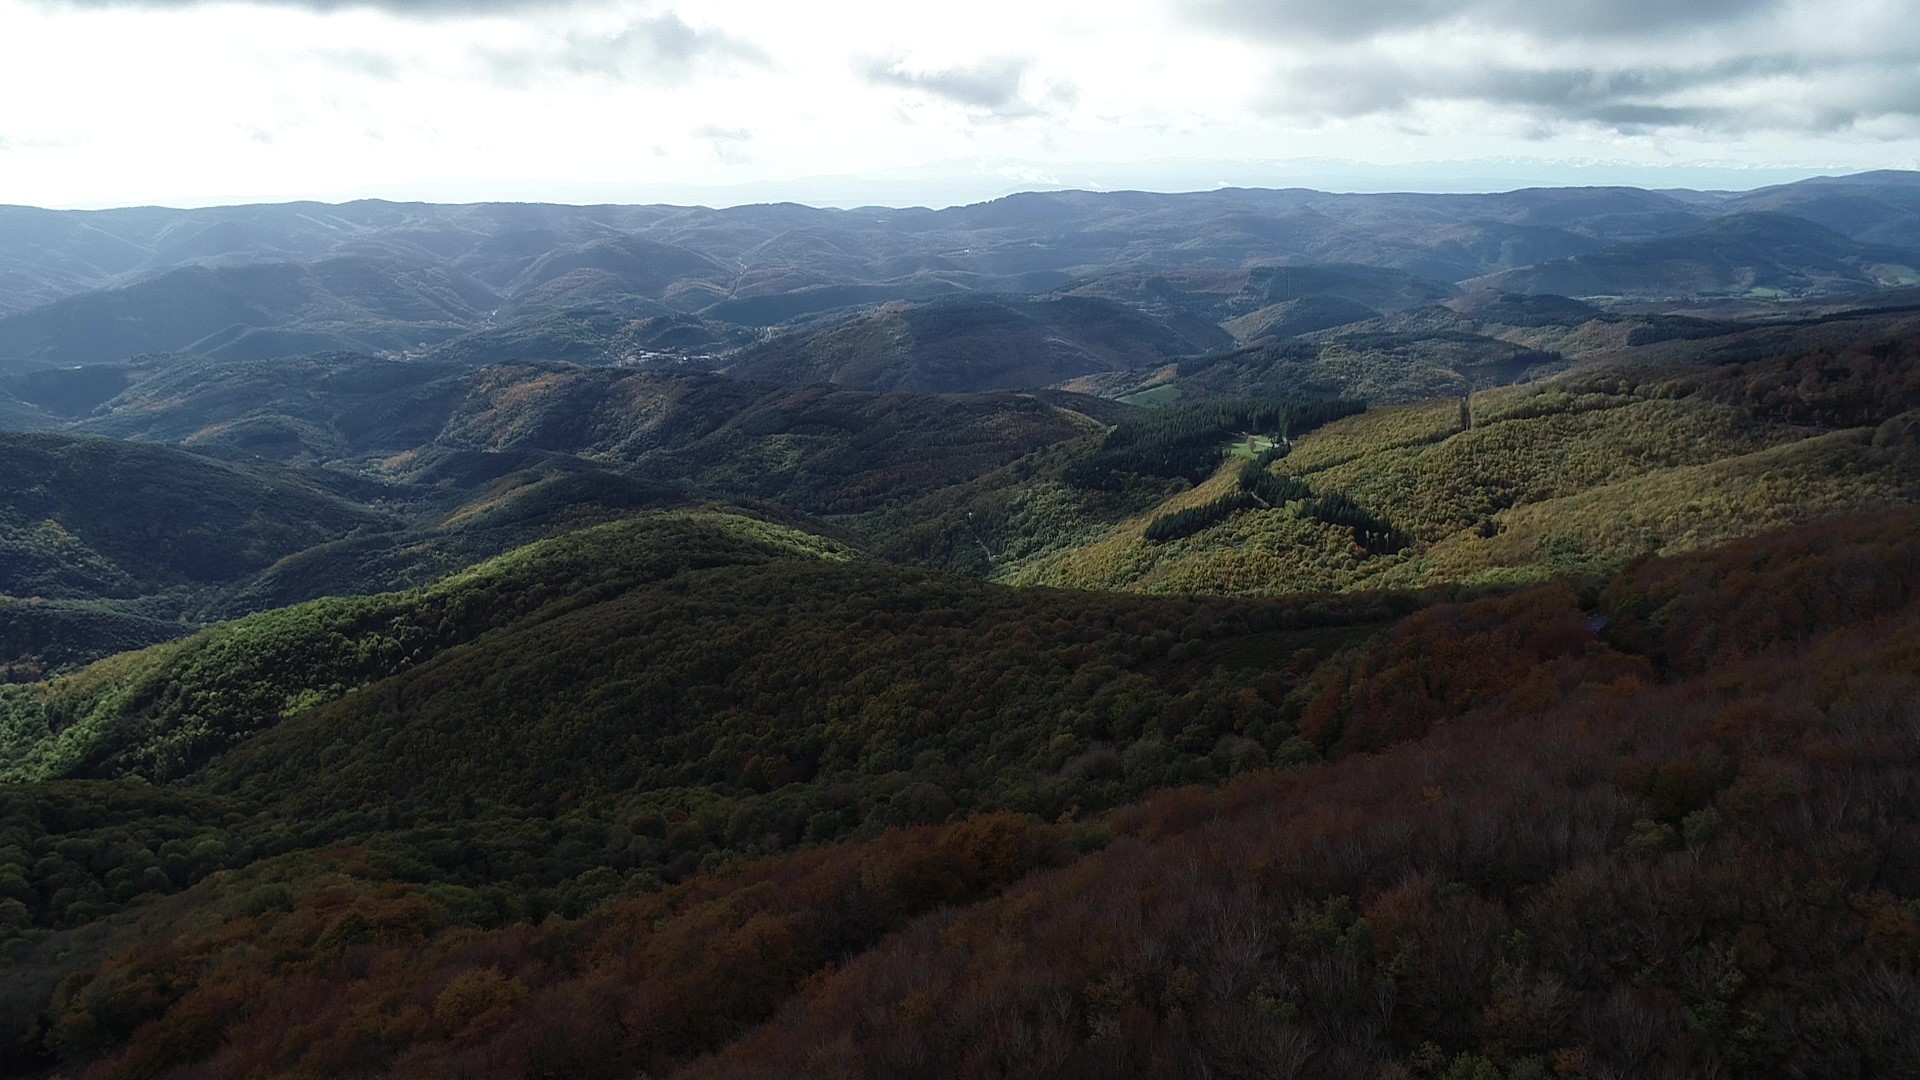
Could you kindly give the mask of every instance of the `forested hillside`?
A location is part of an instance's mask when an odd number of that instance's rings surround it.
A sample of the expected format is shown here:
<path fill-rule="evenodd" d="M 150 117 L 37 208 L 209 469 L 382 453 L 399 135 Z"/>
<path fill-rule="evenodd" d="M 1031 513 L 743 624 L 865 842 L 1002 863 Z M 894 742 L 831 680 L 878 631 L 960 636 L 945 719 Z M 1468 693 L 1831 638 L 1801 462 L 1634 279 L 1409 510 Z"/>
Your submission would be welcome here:
<path fill-rule="evenodd" d="M 264 566 L 284 555 L 358 529 L 379 528 L 383 521 L 296 474 L 234 466 L 171 449 L 138 446 L 116 441 L 43 435 L 0 435 L 0 498 L 4 498 L 7 555 L 0 590 L 25 595 L 123 595 L 180 584 L 220 581 Z"/>
<path fill-rule="evenodd" d="M 1736 193 L 1587 188 L 1450 196 L 1224 189 L 1187 194 L 1043 192 L 951 209 L 355 204 L 70 213 L 0 207 L 0 1074 L 81 1080 L 229 1077 L 1286 1077 L 1421 1080 L 1920 1076 L 1920 189 L 1891 172 Z"/>
<path fill-rule="evenodd" d="M 834 1072 L 946 1075 L 954 1055 L 991 1074 L 1022 1075 L 1039 1045 L 1059 1072 L 1155 1075 L 1230 1068 L 1337 1076 L 1376 1070 L 1670 1075 L 1792 1059 L 1814 1074 L 1880 1073 L 1910 1059 L 1914 871 L 1907 736 L 1920 523 L 1903 513 L 1843 519 L 1692 558 L 1639 560 L 1588 597 L 1561 585 L 1382 609 L 1131 600 L 1004 591 L 880 573 L 849 606 L 844 575 L 877 573 L 792 549 L 739 581 L 750 596 L 817 578 L 823 600 L 769 605 L 763 630 L 692 567 L 644 588 L 455 649 L 410 674 L 302 711 L 172 789 L 50 782 L 9 788 L 25 899 L 12 952 L 20 978 L 9 1006 L 30 1046 L 109 1076 L 185 1069 L 436 1071 L 486 1060 L 521 1074 L 565 1064 L 572 1074 Z M 628 656 L 617 627 L 635 620 L 692 644 L 731 626 L 758 643 L 750 659 L 665 644 L 624 700 L 622 663 L 577 650 L 587 639 Z M 657 719 L 719 708 L 701 762 Z M 714 859 L 850 834 L 867 840 L 746 863 Z M 139 900 L 61 962 L 62 931 Z M 633 779 L 650 743 L 673 772 Z M 53 990 L 58 971 L 80 962 L 104 965 Z M 429 711 L 398 722 L 379 719 L 409 700 Z M 632 751 L 604 752 L 616 730 L 640 736 Z M 1827 1027 L 1804 1019 L 1837 1001 L 1845 1011 Z M 825 659 L 806 687 L 777 680 Z M 501 749 L 471 744 L 482 716 Z M 852 651 L 804 644 L 823 630 Z M 1039 811 L 1054 827 L 992 809 Z M 645 679 L 693 663 L 648 693 Z"/>
<path fill-rule="evenodd" d="M 1234 502 L 1244 466 L 1229 461 L 1201 484 L 1119 524 L 1102 538 L 998 570 L 1006 579 L 1027 583 L 1182 592 L 1286 592 L 1368 587 L 1405 588 L 1440 582 L 1508 582 L 1610 570 L 1640 552 L 1676 553 L 1847 509 L 1908 504 L 1920 495 L 1920 462 L 1912 434 L 1920 338 L 1904 336 L 1714 366 L 1590 368 L 1539 384 L 1475 394 L 1469 406 L 1455 400 L 1372 410 L 1297 439 L 1289 453 L 1262 468 L 1300 494 L 1274 502 Z M 1346 500 L 1373 518 L 1375 538 L 1320 511 L 1327 499 Z M 1154 528 L 1203 506 L 1217 507 L 1202 527 Z"/>
<path fill-rule="evenodd" d="M 1032 303 L 990 298 L 889 305 L 871 314 L 823 330 L 800 330 L 743 352 L 727 369 L 739 377 L 786 383 L 828 382 L 855 389 L 949 392 L 1047 387 L 1098 372 L 1156 366 L 1176 357 L 1204 352 L 1231 341 L 1218 325 L 1196 317 L 1156 320 L 1124 305 L 1092 297 L 1068 295 Z"/>

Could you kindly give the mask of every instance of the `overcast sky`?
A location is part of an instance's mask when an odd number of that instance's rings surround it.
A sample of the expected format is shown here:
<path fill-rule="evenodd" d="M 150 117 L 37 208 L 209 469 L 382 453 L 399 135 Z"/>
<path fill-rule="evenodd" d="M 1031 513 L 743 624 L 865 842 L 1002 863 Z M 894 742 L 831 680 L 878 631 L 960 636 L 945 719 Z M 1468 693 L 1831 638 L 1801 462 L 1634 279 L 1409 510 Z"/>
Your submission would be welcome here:
<path fill-rule="evenodd" d="M 1920 2 L 1897 0 L 978 0 L 941 5 L 878 0 L 582 0 L 564 4 L 497 0 L 0 0 L 0 202 L 86 207 L 356 197 L 732 203 L 769 200 L 943 204 L 1047 185 L 1173 189 L 1248 184 L 1454 189 L 1579 181 L 1745 187 L 1821 172 L 1920 167 Z"/>

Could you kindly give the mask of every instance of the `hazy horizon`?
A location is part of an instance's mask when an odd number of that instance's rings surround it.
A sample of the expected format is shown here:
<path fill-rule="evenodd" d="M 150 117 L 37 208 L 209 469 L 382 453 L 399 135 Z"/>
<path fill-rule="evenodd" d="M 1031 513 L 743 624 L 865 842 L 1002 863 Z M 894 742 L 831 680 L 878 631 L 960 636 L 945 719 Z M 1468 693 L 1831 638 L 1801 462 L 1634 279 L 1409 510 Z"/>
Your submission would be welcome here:
<path fill-rule="evenodd" d="M 1118 0 L 1037 5 L 990 0 L 948 9 L 852 0 L 822 11 L 758 0 L 575 0 L 0 0 L 0 100 L 33 105 L 0 110 L 0 203 L 67 208 L 385 199 L 735 203 L 788 200 L 824 205 L 951 205 L 1043 188 L 1190 190 L 1221 186 L 1302 186 L 1333 190 L 1484 190 L 1590 182 L 1653 187 L 1750 188 L 1813 175 L 1920 166 L 1920 13 L 1896 0 L 1719 0 L 1685 7 L 1595 0 L 1545 7 L 1508 0 Z"/>
<path fill-rule="evenodd" d="M 938 166 L 893 177 L 820 176 L 701 187 L 648 186 L 617 183 L 436 185 L 391 192 L 332 192 L 303 197 L 250 197 L 242 193 L 162 202 L 134 202 L 68 206 L 0 202 L 4 205 L 63 211 L 104 211 L 138 209 L 188 210 L 307 203 L 338 205 L 362 201 L 448 205 L 499 203 L 561 205 L 663 205 L 719 209 L 790 202 L 822 209 L 938 209 L 982 203 L 1014 195 L 1051 192 L 1187 194 L 1227 189 L 1306 189 L 1332 194 L 1491 194 L 1532 188 L 1619 187 L 1707 193 L 1738 193 L 1811 179 L 1884 171 L 1810 168 L 1733 168 L 1696 165 L 1653 167 L 1590 163 L 1429 162 L 1396 167 L 1356 162 L 1277 163 L 1210 183 L 1185 182 L 1149 171 L 1131 173 L 1140 183 L 1102 183 L 1096 178 L 1123 175 L 1121 170 L 1086 170 L 1089 180 L 1046 184 L 1022 183 L 991 172 L 971 177 L 962 171 L 940 172 Z"/>

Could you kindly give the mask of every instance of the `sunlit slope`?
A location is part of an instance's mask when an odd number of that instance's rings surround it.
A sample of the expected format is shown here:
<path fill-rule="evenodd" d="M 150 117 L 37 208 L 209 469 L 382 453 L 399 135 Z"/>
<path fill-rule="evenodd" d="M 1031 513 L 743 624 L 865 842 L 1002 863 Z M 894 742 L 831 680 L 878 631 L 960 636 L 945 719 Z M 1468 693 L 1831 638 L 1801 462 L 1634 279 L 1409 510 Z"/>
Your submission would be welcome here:
<path fill-rule="evenodd" d="M 289 716 L 430 660 L 442 652 L 501 628 L 548 619 L 694 567 L 741 566 L 773 559 L 847 557 L 837 544 L 787 528 L 731 514 L 681 512 L 645 515 L 530 545 L 423 588 L 374 596 L 321 599 L 224 623 L 185 639 L 106 659 L 53 682 L 0 688 L 0 777 L 15 780 L 136 774 L 157 781 L 184 776 L 227 748 Z"/>
<path fill-rule="evenodd" d="M 1475 395 L 1470 430 L 1457 400 L 1373 410 L 1310 433 L 1270 470 L 1305 483 L 1317 498 L 1344 496 L 1396 528 L 1406 545 L 1364 547 L 1356 533 L 1314 518 L 1312 500 L 1244 510 L 1192 535 L 1158 543 L 1145 536 L 1154 519 L 1210 502 L 1233 489 L 1240 465 L 1230 460 L 1213 477 L 1085 544 L 1002 569 L 1003 578 L 1016 583 L 1165 592 L 1267 593 L 1535 580 L 1563 573 L 1601 573 L 1642 552 L 1672 554 L 1847 510 L 1904 504 L 1920 499 L 1920 455 L 1913 444 L 1917 341 L 1906 338 L 1719 367 L 1598 371 Z"/>
<path fill-rule="evenodd" d="M 802 850 L 760 859 L 712 856 L 780 818 L 796 786 L 722 802 L 639 803 L 599 816 L 589 785 L 625 755 L 562 759 L 552 742 L 522 739 L 521 775 L 554 758 L 548 808 L 502 816 L 491 747 L 391 763 L 369 792 L 363 763 L 396 743 L 404 756 L 417 720 L 372 738 L 344 723 L 289 789 L 346 799 L 375 830 L 348 843 L 289 850 L 315 819 L 293 808 L 248 819 L 246 801 L 133 783 L 20 785 L 0 794 L 20 846 L 0 850 L 0 874 L 41 886 L 32 915 L 57 928 L 15 933 L 0 998 L 0 1062 L 91 1075 L 789 1075 L 951 1076 L 959 1056 L 998 1075 L 1026 1075 L 1039 1045 L 1065 1074 L 1166 1075 L 1691 1076 L 1717 1061 L 1760 1075 L 1786 1062 L 1805 1075 L 1898 1075 L 1914 1056 L 1915 798 L 1916 512 L 1841 517 L 1671 559 L 1640 559 L 1592 592 L 1560 582 L 1435 602 L 1294 672 L 1282 770 L 1238 760 L 1224 785 L 1174 787 L 1105 813 L 970 814 L 917 782 L 875 799 L 863 828 L 823 811 Z M 848 596 L 846 645 L 898 656 L 893 681 L 939 675 L 904 637 L 953 620 L 955 599 L 1045 597 L 1048 619 L 988 628 L 975 696 L 995 694 L 1021 655 L 1028 670 L 1107 643 L 1097 617 L 1131 610 L 1114 636 L 1181 634 L 1155 675 L 1177 681 L 1232 649 L 1278 677 L 1285 638 L 1219 639 L 1222 615 L 1311 605 L 1037 593 L 923 578 L 885 595 Z M 1157 786 L 1195 780 L 1164 754 L 1227 715 L 1192 697 L 1163 711 L 1121 756 L 1125 769 L 1161 756 Z M 938 764 L 952 788 L 1019 765 L 1002 707 L 976 726 L 919 729 L 932 740 L 991 732 L 979 759 Z M 191 884 L 101 918 L 103 852 Z M 896 732 L 862 718 L 825 728 L 885 769 Z M 474 710 L 466 730 L 482 740 L 522 734 L 526 709 Z M 858 564 L 774 560 L 740 574 L 846 577 Z M 312 739 L 352 710 L 350 698 L 268 733 Z M 694 767 L 740 767 L 742 785 L 768 774 L 729 742 Z M 1075 756 L 1055 779 L 1094 793 L 1108 773 Z M 665 651 L 604 638 L 593 643 L 641 670 Z M 507 690 L 527 653 L 494 639 Z M 1094 669 L 1071 681 L 1103 690 L 1129 677 Z M 733 603 L 674 578 L 683 603 Z M 1056 710 L 1044 721 L 1082 733 L 1087 717 Z M 468 799 L 430 790 L 460 776 Z"/>

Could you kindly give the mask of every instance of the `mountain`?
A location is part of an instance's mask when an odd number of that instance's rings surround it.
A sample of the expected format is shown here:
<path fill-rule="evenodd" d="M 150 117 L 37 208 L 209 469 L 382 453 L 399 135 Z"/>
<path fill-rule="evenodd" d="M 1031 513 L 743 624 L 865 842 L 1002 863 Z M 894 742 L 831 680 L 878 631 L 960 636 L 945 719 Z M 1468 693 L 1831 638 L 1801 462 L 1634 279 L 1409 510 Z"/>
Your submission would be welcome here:
<path fill-rule="evenodd" d="M 188 633 L 197 622 L 330 595 L 360 595 L 419 585 L 528 542 L 648 510 L 722 500 L 783 521 L 807 514 L 847 515 L 899 507 L 1054 445 L 1092 439 L 1126 407 L 1072 394 L 896 395 L 747 383 L 714 375 L 522 364 L 479 368 L 338 354 L 250 363 L 161 356 L 133 364 L 43 370 L 8 379 L 13 389 L 69 416 L 42 415 L 62 435 L 3 437 L 14 474 L 0 498 L 0 591 L 23 601 L 9 608 L 0 662 L 29 673 Z M 837 534 L 844 526 L 812 522 L 809 527 Z"/>
<path fill-rule="evenodd" d="M 1175 356 L 1196 353 L 1228 340 L 1220 329 L 1195 319 L 1173 326 L 1110 301 L 1064 296 L 1034 300 L 979 298 L 890 305 L 826 328 L 801 330 L 746 350 L 725 369 L 735 377 L 785 383 L 825 382 L 854 389 L 940 393 L 1044 387 L 1100 371 L 1158 365 Z"/>
<path fill-rule="evenodd" d="M 1239 341 L 1285 338 L 1377 319 L 1381 313 L 1358 302 L 1338 297 L 1316 295 L 1270 305 L 1227 322 L 1224 326 Z"/>
<path fill-rule="evenodd" d="M 1112 336 L 1142 335 L 1126 354 L 1165 349 L 1141 315 L 1200 345 L 1230 320 L 1242 342 L 1317 330 L 1447 299 L 1463 281 L 1519 293 L 1659 297 L 1857 291 L 1918 280 L 1911 173 L 1821 179 L 1741 195 L 1609 188 L 1535 189 L 1484 195 L 1344 195 L 1302 190 L 1227 189 L 1182 194 L 1035 192 L 962 208 L 825 210 L 789 204 L 735 207 L 353 204 L 60 212 L 0 207 L 9 240 L 0 247 L 0 364 L 15 368 L 119 361 L 141 353 L 190 352 L 226 358 L 270 358 L 338 349 L 412 355 L 461 337 L 465 344 L 439 355 L 483 362 L 529 359 L 612 360 L 660 355 L 712 365 L 768 328 L 810 333 L 861 309 L 903 303 L 980 319 L 986 338 L 1007 332 L 1006 306 L 1079 297 L 1132 307 Z M 700 317 L 664 349 L 606 321 Z M 1066 352 L 1042 366 L 1072 372 L 1085 335 L 1068 332 Z M 829 354 L 870 352 L 874 344 L 840 343 Z"/>
<path fill-rule="evenodd" d="M 357 531 L 392 527 L 390 519 L 336 496 L 299 474 L 267 467 L 222 462 L 173 448 L 50 434 L 0 434 L 0 593 L 22 598 L 134 597 L 175 587 L 219 585 L 265 568 L 284 555 Z"/>
<path fill-rule="evenodd" d="M 1217 271 L 1126 272 L 1106 275 L 1059 290 L 1059 295 L 1100 298 L 1124 304 L 1159 318 L 1200 320 L 1219 325 L 1242 340 L 1265 333 L 1286 334 L 1331 327 L 1395 311 L 1439 303 L 1455 295 L 1453 288 L 1397 271 L 1359 265 L 1288 265 Z"/>
<path fill-rule="evenodd" d="M 1905 998 L 1865 995 L 1834 1025 L 1789 1029 L 1791 1018 L 1849 993 L 1863 967 L 1899 984 L 1912 838 L 1903 741 L 1917 590 L 1913 512 L 1836 519 L 1689 556 L 1643 559 L 1582 594 L 1568 586 L 1349 607 L 1020 592 L 850 561 L 804 537 L 720 516 L 667 516 L 540 546 L 421 594 L 372 600 L 363 621 L 338 605 L 263 615 L 203 639 L 6 702 L 15 732 L 149 678 L 185 691 L 144 714 L 109 708 L 87 733 L 115 754 L 35 757 L 61 768 L 187 772 L 175 785 L 40 780 L 5 790 L 19 855 L 6 861 L 15 970 L 4 994 L 9 1067 L 296 1072 L 457 1071 L 770 1075 L 804 1053 L 886 1075 L 949 1075 L 918 1043 L 946 1039 L 1011 1074 L 1033 1064 L 1031 1045 L 994 1035 L 1010 1001 L 1065 1071 L 1109 1072 L 1163 1056 L 1222 1071 L 1339 1062 L 1325 1071 L 1547 1069 L 1548 1054 L 1588 1071 L 1699 1059 L 1820 1064 L 1841 1053 L 1880 1073 L 1909 1060 Z M 284 717 L 205 764 L 168 726 L 239 684 L 266 705 L 214 717 Z M 1868 812 L 1808 830 L 1845 786 L 1892 793 Z M 411 648 L 399 674 L 349 690 L 355 663 Z M 440 646 L 414 628 L 491 627 L 465 645 Z M 1715 957 L 1749 975 L 1700 984 L 1693 967 Z M 1828 934 L 1772 935 L 1779 919 L 1830 926 Z M 1746 1028 L 1715 1024 L 1699 999 L 1748 1018 Z M 1853 900 L 1808 887 L 1840 873 Z M 288 1037 L 318 1017 L 335 1038 Z M 457 624 L 435 615 L 449 604 L 479 616 Z M 1675 910 L 1700 924 L 1672 934 Z"/>
<path fill-rule="evenodd" d="M 129 365 L 34 373 L 31 391 L 70 415 L 46 417 L 67 432 L 181 445 L 240 459 L 327 466 L 336 484 L 360 484 L 361 496 L 394 504 L 436 498 L 426 488 L 471 492 L 470 484 L 497 482 L 501 474 L 436 472 L 449 453 L 488 456 L 511 472 L 550 458 L 590 470 L 625 472 L 663 485 L 689 481 L 730 497 L 772 498 L 815 513 L 846 503 L 910 499 L 928 488 L 971 478 L 1041 447 L 1090 434 L 1128 408 L 1074 394 L 917 395 L 770 385 L 703 373 L 525 363 L 482 366 L 333 354 L 270 361 L 232 362 L 180 357 L 153 358 Z"/>
<path fill-rule="evenodd" d="M 1627 296 L 1660 298 L 1701 295 L 1771 295 L 1812 292 L 1867 292 L 1886 285 L 1908 283 L 1914 276 L 1915 251 L 1863 245 L 1806 220 L 1780 212 L 1754 211 L 1729 215 L 1677 236 L 1624 243 L 1527 268 L 1507 271 L 1468 283 L 1516 293 L 1553 293 L 1568 296 Z"/>
<path fill-rule="evenodd" d="M 1904 285 L 1909 175 L 1863 175 L 1743 193 L 1548 188 L 1469 197 L 1269 191 L 1038 193 L 948 210 L 354 204 L 64 214 L 0 207 L 0 340 L 0 440 L 0 1074 L 31 1076 L 1351 1076 L 1438 1080 L 1717 1075 L 1908 1076 L 1920 1061 L 1920 658 L 1920 286 Z"/>
<path fill-rule="evenodd" d="M 1643 552 L 1674 554 L 1843 510 L 1905 505 L 1920 497 L 1920 458 L 1903 432 L 1920 399 L 1920 336 L 1901 336 L 1694 368 L 1643 366 L 1581 369 L 1551 380 L 1474 394 L 1470 429 L 1457 399 L 1367 411 L 1300 437 L 1270 466 L 1229 456 L 1198 485 L 1111 524 L 1101 536 L 994 568 L 1001 579 L 1027 584 L 1166 592 L 1260 593 L 1503 583 L 1608 571 Z M 1262 473 L 1288 481 L 1277 498 L 1257 497 Z M 1022 522 L 995 515 L 982 535 L 993 546 L 999 527 L 1019 531 Z M 1188 511 L 1198 525 L 1176 532 L 1167 527 Z"/>
<path fill-rule="evenodd" d="M 110 664 L 67 679 L 43 702 L 44 726 L 34 744 L 9 748 L 9 775 L 14 778 L 137 773 L 157 782 L 196 769 L 252 731 L 288 712 L 394 673 L 500 627 L 551 619 L 584 601 L 589 604 L 693 567 L 738 566 L 790 553 L 844 558 L 832 544 L 748 519 L 687 515 L 646 517 L 532 545 L 416 591 L 348 599 L 326 599 L 254 616 L 148 652 L 135 665 Z M 162 684 L 189 688 L 185 697 L 155 705 L 149 694 L 127 688 Z M 369 656 L 368 647 L 393 652 L 387 657 Z"/>
<path fill-rule="evenodd" d="M 733 277 L 717 261 L 688 249 L 629 236 L 613 236 L 543 254 L 510 282 L 504 291 L 513 298 L 513 306 L 521 310 L 614 303 L 641 304 L 658 312 L 664 303 L 702 307 Z"/>
<path fill-rule="evenodd" d="M 773 500 L 810 513 L 840 513 L 905 502 L 940 486 L 961 482 L 1051 444 L 1094 434 L 1114 407 L 1068 394 L 1049 398 L 1010 393 L 963 395 L 882 394 L 821 386 L 777 387 L 715 376 L 514 365 L 484 370 L 437 440 L 443 446 L 481 450 L 533 449 L 582 455 L 661 480 L 680 478 L 727 496 Z"/>
<path fill-rule="evenodd" d="M 104 363 L 144 353 L 195 352 L 223 358 L 250 359 L 312 352 L 400 350 L 453 336 L 498 301 L 486 287 L 436 265 L 399 263 L 352 257 L 307 264 L 265 264 L 239 268 L 182 268 L 138 284 L 79 295 L 0 320 L 0 365 L 10 368 Z"/>
<path fill-rule="evenodd" d="M 757 335 L 744 327 L 682 314 L 633 317 L 605 308 L 570 308 L 502 319 L 427 350 L 424 357 L 474 366 L 522 360 L 543 360 L 669 367 L 690 366 L 706 369 L 719 366 L 721 357 L 757 339 Z"/>
<path fill-rule="evenodd" d="M 337 205 L 310 203 L 240 206 L 184 211 L 150 207 L 102 211 L 49 211 L 23 207 L 0 208 L 9 240 L 0 265 L 24 293 L 0 292 L 0 312 L 8 313 L 81 292 L 123 286 L 185 266 L 244 266 L 280 262 L 309 263 L 339 257 L 445 263 L 498 289 L 546 252 L 643 227 L 668 214 L 660 208 L 562 207 L 506 204 L 443 207 L 365 200 Z"/>
<path fill-rule="evenodd" d="M 1612 635 L 1594 635 L 1570 592 L 1485 601 L 1412 616 L 1340 686 L 1380 750 L 1323 767 L 1165 793 L 1112 820 L 1113 843 L 1061 870 L 1038 870 L 994 898 L 915 923 L 854 960 L 786 991 L 767 1020 L 675 1074 L 717 1079 L 769 1075 L 793 1060 L 829 1061 L 851 1074 L 933 1078 L 963 1071 L 925 1048 L 953 1048 L 971 1069 L 1011 1076 L 1043 1059 L 1057 1075 L 1167 1075 L 1691 1075 L 1705 1062 L 1824 1075 L 1902 1072 L 1918 1057 L 1906 976 L 1869 925 L 1915 926 L 1903 899 L 1917 847 L 1901 830 L 1918 808 L 1908 797 L 1843 822 L 1824 809 L 1829 790 L 1900 790 L 1913 771 L 1891 748 L 1912 710 L 1880 711 L 1882 679 L 1906 685 L 1913 671 L 1892 656 L 1917 640 L 1912 577 L 1897 571 L 1888 601 L 1833 607 L 1834 617 L 1771 623 L 1767 657 L 1723 662 L 1708 675 L 1653 666 Z M 1663 632 L 1713 641 L 1776 600 L 1791 606 L 1855 579 L 1846 563 L 1911 551 L 1911 515 L 1822 535 L 1806 531 L 1696 560 L 1653 562 L 1608 584 L 1608 601 L 1675 596 Z M 1853 909 L 1806 888 L 1816 873 L 1837 875 L 1862 890 Z M 444 1052 L 514 1045 L 506 1035 L 450 1039 Z M 1809 1029 L 1795 1020 L 1837 998 L 1833 1026 Z M 1716 589 L 1713 574 L 1751 564 L 1758 579 Z M 1830 930 L 1785 937 L 1763 931 L 1784 921 Z M 1862 992 L 1857 979 L 1881 971 L 1891 992 Z M 561 997 L 530 965 L 513 965 L 514 974 Z M 1723 710 L 1694 704 L 1718 694 L 1741 703 Z M 1449 719 L 1428 727 L 1417 701 Z M 671 983 L 647 968 L 646 991 Z M 1520 620 L 1553 643 L 1518 635 Z"/>
<path fill-rule="evenodd" d="M 1384 404 L 1404 403 L 1457 393 L 1474 386 L 1501 385 L 1562 371 L 1568 364 L 1560 354 L 1466 330 L 1400 332 L 1373 328 L 1369 320 L 1326 331 L 1296 335 L 1294 340 L 1274 341 L 1265 335 L 1258 344 L 1180 362 L 1175 378 L 1163 384 L 1170 392 L 1192 400 L 1297 393 L 1329 397 L 1357 397 Z"/>
<path fill-rule="evenodd" d="M 13 431 L 31 431 L 58 426 L 58 422 L 42 409 L 27 401 L 21 399 L 12 393 L 0 389 L 0 430 Z"/>
<path fill-rule="evenodd" d="M 1740 194 L 1728 200 L 1727 209 L 1737 212 L 1768 211 L 1788 213 L 1863 242 L 1900 247 L 1910 250 L 1920 248 L 1920 174 L 1897 171 L 1874 171 L 1854 175 L 1817 178 Z"/>
<path fill-rule="evenodd" d="M 49 395 L 63 392 L 66 429 L 76 433 L 200 448 L 221 453 L 305 463 L 376 454 L 394 454 L 430 443 L 444 427 L 466 390 L 465 366 L 443 363 L 393 361 L 355 354 L 324 354 L 264 361 L 215 361 L 175 356 L 147 358 L 133 364 L 34 373 Z M 76 382 L 90 377 L 108 384 L 83 397 Z"/>

